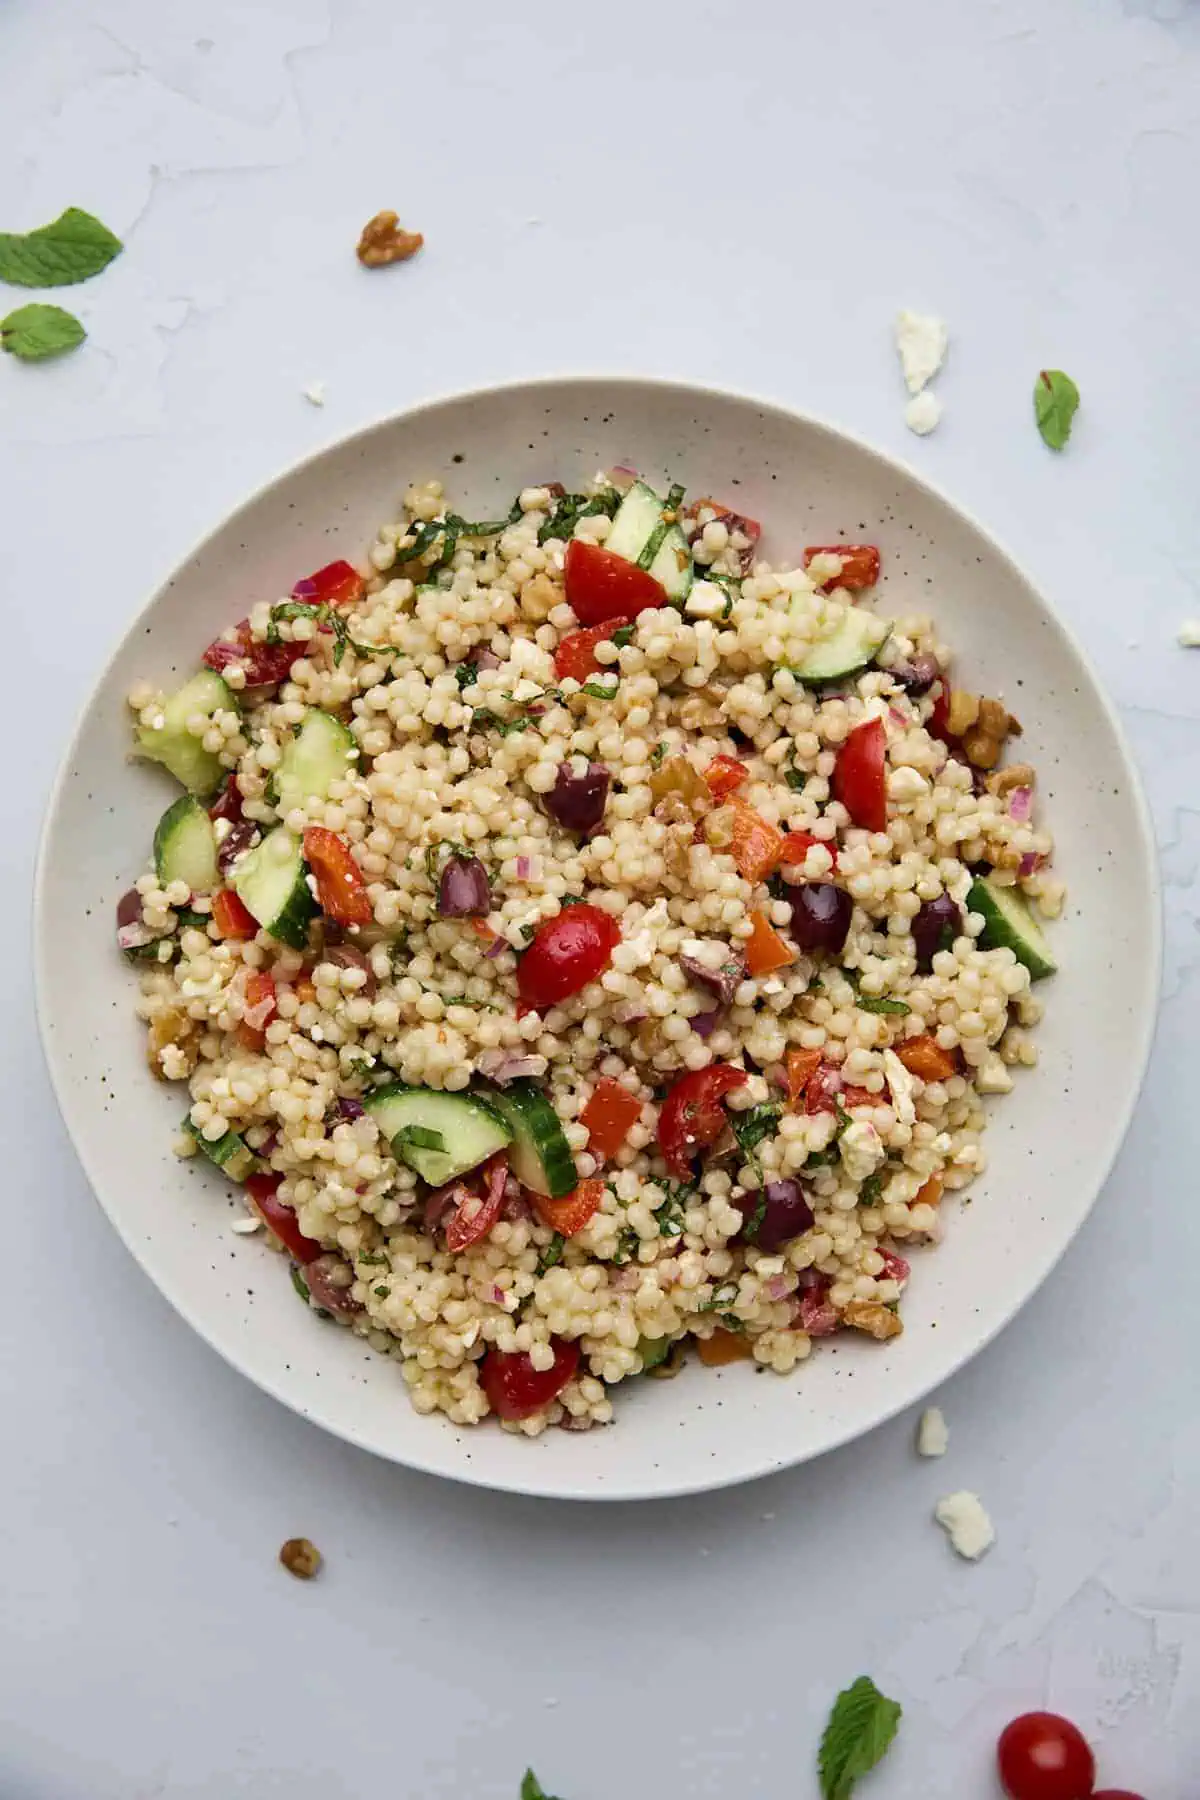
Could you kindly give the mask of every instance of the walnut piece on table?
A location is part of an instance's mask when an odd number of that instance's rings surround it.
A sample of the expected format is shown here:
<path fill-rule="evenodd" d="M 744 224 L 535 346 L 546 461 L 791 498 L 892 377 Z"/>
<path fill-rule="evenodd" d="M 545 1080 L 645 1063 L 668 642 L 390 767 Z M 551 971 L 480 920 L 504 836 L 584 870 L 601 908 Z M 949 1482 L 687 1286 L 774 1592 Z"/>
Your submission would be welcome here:
<path fill-rule="evenodd" d="M 308 1538 L 293 1538 L 284 1542 L 279 1553 L 279 1562 L 297 1579 L 308 1580 L 315 1576 L 323 1564 L 321 1554 Z"/>
<path fill-rule="evenodd" d="M 422 248 L 424 241 L 423 234 L 405 231 L 400 225 L 396 211 L 384 210 L 375 215 L 362 230 L 356 253 L 359 261 L 366 267 L 378 267 L 410 259 Z"/>
<path fill-rule="evenodd" d="M 903 1329 L 902 1322 L 898 1315 L 881 1303 L 872 1301 L 851 1301 L 843 1308 L 842 1317 L 845 1324 L 880 1341 L 899 1335 Z"/>

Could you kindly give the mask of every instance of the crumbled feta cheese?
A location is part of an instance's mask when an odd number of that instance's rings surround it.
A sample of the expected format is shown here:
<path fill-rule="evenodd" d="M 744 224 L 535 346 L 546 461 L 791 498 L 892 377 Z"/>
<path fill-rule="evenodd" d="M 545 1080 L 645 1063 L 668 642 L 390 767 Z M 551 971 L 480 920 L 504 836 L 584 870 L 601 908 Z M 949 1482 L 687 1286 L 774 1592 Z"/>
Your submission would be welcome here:
<path fill-rule="evenodd" d="M 1011 1092 L 1014 1084 L 1011 1072 L 997 1052 L 989 1051 L 974 1070 L 974 1079 L 977 1090 L 981 1093 L 1004 1093 Z"/>
<path fill-rule="evenodd" d="M 909 1127 L 915 1123 L 916 1113 L 913 1097 L 913 1077 L 893 1050 L 885 1048 L 882 1059 L 891 1095 L 892 1105 L 898 1124 Z"/>
<path fill-rule="evenodd" d="M 1188 619 L 1183 622 L 1178 631 L 1177 640 L 1180 646 L 1186 648 L 1200 648 L 1200 619 Z"/>
<path fill-rule="evenodd" d="M 315 380 L 303 389 L 303 397 L 316 407 L 323 407 L 325 403 L 326 385 L 323 380 Z"/>
<path fill-rule="evenodd" d="M 929 435 L 939 424 L 942 414 L 941 403 L 935 395 L 926 389 L 915 395 L 909 402 L 905 410 L 905 423 L 911 431 L 920 436 Z"/>
<path fill-rule="evenodd" d="M 944 1497 L 935 1504 L 935 1519 L 946 1530 L 951 1546 L 957 1554 L 967 1560 L 977 1560 L 989 1549 L 995 1539 L 994 1527 L 977 1495 L 969 1491 L 961 1490 Z"/>
<path fill-rule="evenodd" d="M 933 1458 L 944 1455 L 948 1446 L 948 1428 L 943 1414 L 938 1407 L 924 1409 L 919 1422 L 916 1445 L 919 1456 Z"/>
<path fill-rule="evenodd" d="M 716 584 L 702 580 L 696 580 L 689 592 L 683 609 L 689 616 L 711 620 L 721 618 L 729 604 L 729 595 Z"/>
<path fill-rule="evenodd" d="M 248 1216 L 232 1220 L 231 1229 L 237 1235 L 252 1235 L 261 1228 L 263 1222 L 258 1216 Z"/>
<path fill-rule="evenodd" d="M 932 315 L 923 315 L 903 309 L 896 318 L 895 339 L 906 384 L 911 394 L 918 394 L 941 368 L 947 352 L 948 332 L 944 320 Z"/>
<path fill-rule="evenodd" d="M 879 1134 L 870 1122 L 855 1120 L 843 1131 L 840 1142 L 840 1155 L 847 1177 L 856 1183 L 865 1181 L 885 1158 L 886 1151 Z"/>

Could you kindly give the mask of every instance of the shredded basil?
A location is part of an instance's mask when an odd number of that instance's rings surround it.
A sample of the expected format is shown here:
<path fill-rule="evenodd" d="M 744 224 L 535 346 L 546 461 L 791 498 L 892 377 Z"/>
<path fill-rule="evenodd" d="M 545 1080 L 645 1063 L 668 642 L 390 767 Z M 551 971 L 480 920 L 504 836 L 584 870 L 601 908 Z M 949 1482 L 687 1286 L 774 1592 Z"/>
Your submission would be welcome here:
<path fill-rule="evenodd" d="M 590 681 L 582 685 L 580 691 L 594 698 L 605 700 L 610 700 L 615 696 L 619 683 L 615 681 L 612 686 L 604 685 L 597 681 Z"/>
<path fill-rule="evenodd" d="M 874 1206 L 879 1203 L 882 1195 L 883 1179 L 881 1173 L 875 1172 L 866 1178 L 861 1186 L 859 1196 L 859 1204 L 865 1206 Z"/>
<path fill-rule="evenodd" d="M 417 1125 L 403 1127 L 396 1135 L 396 1139 L 401 1146 L 417 1149 L 424 1149 L 440 1152 L 446 1152 L 445 1138 L 442 1133 Z"/>
<path fill-rule="evenodd" d="M 912 1009 L 905 1003 L 885 996 L 858 995 L 855 1002 L 860 1010 L 873 1014 L 902 1016 L 908 1014 Z"/>
<path fill-rule="evenodd" d="M 789 789 L 796 792 L 802 792 L 807 784 L 808 778 L 807 774 L 793 767 L 788 769 L 785 773 L 785 782 Z"/>
<path fill-rule="evenodd" d="M 536 1267 L 536 1274 L 539 1276 L 545 1273 L 548 1269 L 562 1262 L 566 1239 L 561 1233 L 555 1232 L 550 1242 L 540 1254 Z"/>
<path fill-rule="evenodd" d="M 721 1312 L 729 1307 L 737 1298 L 738 1288 L 736 1283 L 730 1282 L 717 1287 L 709 1298 L 701 1304 L 697 1310 L 702 1313 Z"/>
<path fill-rule="evenodd" d="M 389 1260 L 386 1254 L 364 1253 L 360 1252 L 357 1259 L 359 1264 L 371 1266 L 387 1266 Z"/>
<path fill-rule="evenodd" d="M 741 1113 L 729 1112 L 729 1119 L 731 1127 L 744 1156 L 762 1180 L 762 1170 L 756 1153 L 758 1145 L 766 1138 L 774 1134 L 775 1127 L 780 1117 L 781 1109 L 777 1104 L 765 1103 Z M 765 1210 L 765 1193 L 760 1203 L 760 1210 Z M 761 1217 L 753 1223 L 761 1223 Z"/>
<path fill-rule="evenodd" d="M 611 641 L 617 648 L 622 648 L 630 644 L 635 634 L 635 627 L 631 624 L 620 627 L 613 635 Z"/>
<path fill-rule="evenodd" d="M 310 1291 L 308 1286 L 300 1272 L 299 1267 L 293 1263 L 290 1267 L 290 1276 L 293 1287 L 299 1296 L 307 1303 L 310 1299 Z"/>

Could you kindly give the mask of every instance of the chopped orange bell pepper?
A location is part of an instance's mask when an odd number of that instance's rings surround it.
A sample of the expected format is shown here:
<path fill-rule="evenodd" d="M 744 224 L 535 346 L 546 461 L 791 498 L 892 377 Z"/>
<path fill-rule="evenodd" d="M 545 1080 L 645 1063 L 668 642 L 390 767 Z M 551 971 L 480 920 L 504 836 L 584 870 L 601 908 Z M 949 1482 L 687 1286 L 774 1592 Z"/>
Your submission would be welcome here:
<path fill-rule="evenodd" d="M 696 1339 L 696 1345 L 700 1361 L 707 1366 L 716 1367 L 740 1360 L 752 1359 L 753 1351 L 749 1341 L 741 1334 L 718 1328 L 710 1337 Z"/>
<path fill-rule="evenodd" d="M 822 1051 L 818 1049 L 791 1049 L 786 1052 L 785 1062 L 788 1100 L 793 1106 L 802 1099 L 809 1081 L 816 1072 L 822 1061 Z"/>
<path fill-rule="evenodd" d="M 756 909 L 750 915 L 752 928 L 750 937 L 745 941 L 746 964 L 750 975 L 758 976 L 788 965 L 796 959 L 796 953 L 772 926 L 763 911 Z"/>
<path fill-rule="evenodd" d="M 778 865 L 784 842 L 784 835 L 744 801 L 734 798 L 729 803 L 733 816 L 731 853 L 739 871 L 746 880 L 755 883 L 765 881 Z"/>
<path fill-rule="evenodd" d="M 932 1035 L 924 1034 L 901 1041 L 896 1046 L 896 1053 L 903 1066 L 910 1072 L 926 1082 L 946 1081 L 957 1072 L 957 1063 L 953 1054 L 943 1049 Z"/>

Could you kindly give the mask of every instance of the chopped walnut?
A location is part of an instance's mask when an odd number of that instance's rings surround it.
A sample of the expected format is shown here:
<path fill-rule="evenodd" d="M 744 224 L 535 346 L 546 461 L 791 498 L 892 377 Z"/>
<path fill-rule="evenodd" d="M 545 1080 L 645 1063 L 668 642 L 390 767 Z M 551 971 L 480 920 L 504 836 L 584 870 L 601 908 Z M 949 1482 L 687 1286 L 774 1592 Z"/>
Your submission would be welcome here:
<path fill-rule="evenodd" d="M 882 1341 L 901 1334 L 903 1326 L 899 1315 L 880 1302 L 870 1301 L 851 1301 L 841 1310 L 844 1324 Z"/>
<path fill-rule="evenodd" d="M 148 1065 L 157 1079 L 163 1080 L 183 1078 L 172 1071 L 179 1066 L 178 1057 L 172 1058 L 170 1071 L 163 1054 L 170 1050 L 179 1050 L 179 1055 L 185 1055 L 179 1048 L 192 1032 L 192 1022 L 188 1015 L 169 1005 L 157 1012 L 148 1024 L 146 1053 Z M 190 1057 L 183 1074 L 190 1072 Z"/>
<path fill-rule="evenodd" d="M 981 698 L 979 705 L 978 720 L 979 729 L 990 737 L 1002 740 L 1009 735 L 1015 722 L 1011 720 L 1006 708 L 1000 702 L 990 698 Z"/>
<path fill-rule="evenodd" d="M 685 755 L 675 754 L 649 775 L 649 787 L 656 803 L 664 803 L 668 798 L 679 797 L 692 817 L 699 817 L 708 812 L 712 804 L 712 794 L 703 778 L 695 769 Z"/>
<path fill-rule="evenodd" d="M 279 1551 L 279 1562 L 297 1579 L 308 1580 L 317 1574 L 322 1564 L 321 1554 L 308 1538 L 294 1538 L 286 1541 Z"/>
<path fill-rule="evenodd" d="M 386 210 L 375 215 L 362 230 L 356 253 L 359 261 L 366 267 L 377 267 L 410 259 L 422 248 L 424 241 L 422 234 L 405 231 L 399 225 L 398 216 L 394 211 Z"/>
<path fill-rule="evenodd" d="M 947 712 L 946 731 L 952 737 L 961 741 L 963 752 L 974 767 L 981 770 L 993 770 L 999 761 L 1004 743 L 1009 736 L 1020 734 L 1021 726 L 1000 701 L 971 694 L 955 688 L 950 695 Z"/>
<path fill-rule="evenodd" d="M 980 728 L 967 733 L 962 739 L 962 748 L 969 762 L 976 768 L 983 770 L 993 769 L 999 760 L 1002 747 L 1002 740 L 992 737 Z"/>
<path fill-rule="evenodd" d="M 519 605 L 522 615 L 533 623 L 544 623 L 552 609 L 562 603 L 564 597 L 563 588 L 543 572 L 538 572 L 521 589 Z"/>
<path fill-rule="evenodd" d="M 951 691 L 947 712 L 946 729 L 951 736 L 961 737 L 978 721 L 980 710 L 980 698 L 961 689 L 956 688 Z"/>
<path fill-rule="evenodd" d="M 1032 788 L 1036 785 L 1036 773 L 1032 765 L 1021 763 L 1010 765 L 989 776 L 986 785 L 988 792 L 998 797 L 1002 797 L 1016 789 L 1025 787 Z"/>

